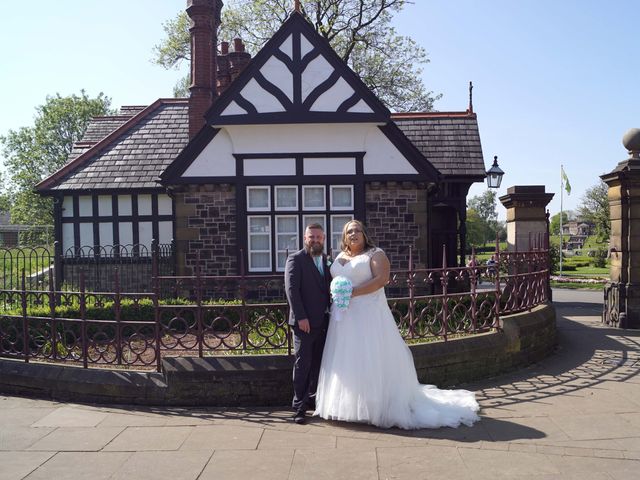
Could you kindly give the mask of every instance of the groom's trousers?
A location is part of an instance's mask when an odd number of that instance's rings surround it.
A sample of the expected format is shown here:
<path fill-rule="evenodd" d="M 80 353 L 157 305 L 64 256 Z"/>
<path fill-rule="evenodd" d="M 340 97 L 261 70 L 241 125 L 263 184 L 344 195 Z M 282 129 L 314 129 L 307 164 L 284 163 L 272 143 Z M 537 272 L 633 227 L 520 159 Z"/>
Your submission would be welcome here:
<path fill-rule="evenodd" d="M 308 333 L 303 332 L 296 326 L 294 329 L 294 342 L 295 362 L 293 372 L 293 379 L 294 395 L 292 406 L 295 411 L 304 411 L 310 407 L 314 407 L 315 403 L 315 398 L 323 351 L 327 332 L 327 328 L 314 328 Z"/>

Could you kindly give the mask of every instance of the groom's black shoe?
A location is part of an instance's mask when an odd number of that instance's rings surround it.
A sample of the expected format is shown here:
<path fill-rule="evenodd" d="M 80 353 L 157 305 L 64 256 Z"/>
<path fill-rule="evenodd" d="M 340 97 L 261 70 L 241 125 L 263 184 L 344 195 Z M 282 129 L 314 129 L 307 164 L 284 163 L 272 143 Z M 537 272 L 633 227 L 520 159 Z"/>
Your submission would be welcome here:
<path fill-rule="evenodd" d="M 293 419 L 294 423 L 301 425 L 305 424 L 306 422 L 306 415 L 304 411 L 305 410 L 301 410 L 296 412 Z"/>

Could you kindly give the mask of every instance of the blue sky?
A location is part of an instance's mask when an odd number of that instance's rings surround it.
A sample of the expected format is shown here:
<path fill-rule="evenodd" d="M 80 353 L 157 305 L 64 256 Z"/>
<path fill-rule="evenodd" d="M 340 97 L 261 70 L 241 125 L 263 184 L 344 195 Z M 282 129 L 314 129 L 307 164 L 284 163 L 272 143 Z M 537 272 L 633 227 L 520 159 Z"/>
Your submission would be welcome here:
<path fill-rule="evenodd" d="M 598 175 L 612 170 L 627 155 L 620 141 L 627 129 L 640 126 L 640 66 L 637 55 L 640 2 L 633 0 L 417 0 L 396 18 L 394 26 L 400 34 L 409 35 L 427 50 L 431 61 L 422 74 L 429 89 L 444 96 L 435 106 L 440 111 L 459 111 L 468 108 L 468 81 L 474 82 L 474 110 L 477 114 L 487 168 L 495 154 L 506 173 L 498 195 L 505 195 L 507 187 L 515 185 L 545 185 L 547 191 L 557 193 L 549 206 L 552 214 L 560 210 L 560 163 L 564 166 L 572 186 L 571 196 L 564 195 L 564 209 L 576 209 L 585 190 L 598 182 Z M 92 97 L 102 91 L 112 98 L 114 106 L 150 103 L 160 97 L 171 97 L 173 84 L 186 71 L 166 71 L 150 62 L 153 47 L 163 37 L 162 24 L 186 6 L 186 0 L 111 0 L 107 2 L 84 0 L 33 0 L 29 2 L 0 2 L 0 134 L 32 123 L 36 105 L 43 104 L 47 95 L 78 93 L 83 87 Z M 472 188 L 471 195 L 481 194 L 485 187 L 479 183 Z"/>

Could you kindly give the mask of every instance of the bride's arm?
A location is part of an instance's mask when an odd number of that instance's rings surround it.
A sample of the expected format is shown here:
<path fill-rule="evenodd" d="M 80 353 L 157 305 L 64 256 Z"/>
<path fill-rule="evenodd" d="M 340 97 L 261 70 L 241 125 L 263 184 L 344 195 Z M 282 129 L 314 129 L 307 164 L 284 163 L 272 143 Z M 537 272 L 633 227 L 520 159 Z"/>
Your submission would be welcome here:
<path fill-rule="evenodd" d="M 389 282 L 390 270 L 390 264 L 386 254 L 382 251 L 378 251 L 370 258 L 370 265 L 373 277 L 372 279 L 359 286 L 354 288 L 352 292 L 352 297 L 368 294 L 376 291 L 385 286 Z"/>

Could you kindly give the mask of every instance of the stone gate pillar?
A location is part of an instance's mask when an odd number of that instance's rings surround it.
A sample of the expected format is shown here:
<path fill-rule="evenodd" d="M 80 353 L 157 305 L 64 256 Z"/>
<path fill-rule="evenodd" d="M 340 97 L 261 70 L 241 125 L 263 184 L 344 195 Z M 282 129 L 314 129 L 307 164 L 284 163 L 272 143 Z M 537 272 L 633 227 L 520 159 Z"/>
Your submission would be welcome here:
<path fill-rule="evenodd" d="M 555 194 L 545 192 L 545 186 L 512 186 L 507 189 L 507 194 L 498 198 L 507 210 L 506 218 L 507 224 L 507 251 L 528 251 L 532 249 L 540 237 L 546 238 L 548 231 L 546 212 L 546 207 Z"/>
<path fill-rule="evenodd" d="M 614 170 L 600 177 L 608 186 L 608 195 L 611 227 L 610 240 L 610 279 L 605 288 L 605 302 L 603 314 L 603 323 L 624 328 L 640 328 L 640 129 L 635 128 L 628 131 L 623 138 L 623 144 L 629 153 L 629 157 L 618 164 Z"/>

